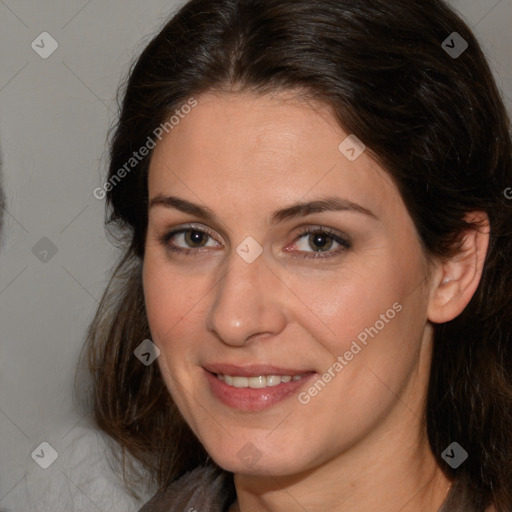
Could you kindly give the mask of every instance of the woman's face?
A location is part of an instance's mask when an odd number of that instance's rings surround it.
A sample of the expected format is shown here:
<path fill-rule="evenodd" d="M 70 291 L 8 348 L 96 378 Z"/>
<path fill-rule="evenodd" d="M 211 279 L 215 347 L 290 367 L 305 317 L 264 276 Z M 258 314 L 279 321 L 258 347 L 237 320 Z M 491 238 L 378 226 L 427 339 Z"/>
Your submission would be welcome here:
<path fill-rule="evenodd" d="M 197 105 L 155 147 L 149 171 L 149 219 L 143 273 L 146 306 L 152 336 L 161 353 L 157 360 L 169 391 L 190 426 L 217 464 L 236 473 L 292 474 L 321 465 L 384 440 L 403 441 L 419 424 L 427 382 L 431 332 L 426 321 L 429 300 L 428 269 L 412 220 L 388 175 L 362 149 L 347 138 L 328 111 L 293 99 L 291 95 L 264 96 L 233 94 L 199 96 Z"/>

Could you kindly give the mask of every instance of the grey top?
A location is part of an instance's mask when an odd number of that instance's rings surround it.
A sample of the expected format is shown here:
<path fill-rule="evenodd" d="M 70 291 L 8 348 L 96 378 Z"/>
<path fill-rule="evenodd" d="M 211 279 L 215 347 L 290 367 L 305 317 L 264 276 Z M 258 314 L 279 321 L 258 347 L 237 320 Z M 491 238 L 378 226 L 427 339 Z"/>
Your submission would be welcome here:
<path fill-rule="evenodd" d="M 199 467 L 184 475 L 173 483 L 166 489 L 158 493 L 141 508 L 139 512 L 226 512 L 231 505 L 236 499 L 236 495 L 231 474 L 213 466 Z"/>

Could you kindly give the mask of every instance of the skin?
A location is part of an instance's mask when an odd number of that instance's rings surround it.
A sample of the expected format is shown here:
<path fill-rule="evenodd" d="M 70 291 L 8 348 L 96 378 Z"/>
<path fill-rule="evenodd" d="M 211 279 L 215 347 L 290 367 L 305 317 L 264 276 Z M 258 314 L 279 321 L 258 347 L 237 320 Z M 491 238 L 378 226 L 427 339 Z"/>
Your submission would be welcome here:
<path fill-rule="evenodd" d="M 290 92 L 264 96 L 234 92 L 200 95 L 197 106 L 154 149 L 148 179 L 150 202 L 157 197 L 173 195 L 212 209 L 217 218 L 212 221 L 160 205 L 150 207 L 143 271 L 145 300 L 153 341 L 162 350 L 158 362 L 168 389 L 189 425 L 217 464 L 234 473 L 238 499 L 229 510 L 254 511 L 438 511 L 451 485 L 437 465 L 430 450 L 422 421 L 431 355 L 432 322 L 444 322 L 460 314 L 478 285 L 487 245 L 485 234 L 467 233 L 462 255 L 444 262 L 427 263 L 413 223 L 393 182 L 367 151 L 351 163 L 337 148 L 347 136 L 327 109 L 301 100 Z M 282 367 L 315 370 L 319 378 L 364 330 L 374 324 L 397 302 L 403 309 L 315 396 L 305 406 L 294 396 L 258 412 L 240 411 L 217 401 L 204 377 L 203 365 L 218 361 L 238 365 L 269 363 Z M 273 211 L 298 203 L 335 195 L 371 211 L 373 216 L 354 211 L 331 211 L 286 219 L 271 226 L 269 220 Z M 352 246 L 329 258 L 301 259 L 299 255 L 321 253 L 307 234 L 297 238 L 302 227 L 329 228 L 349 238 Z M 211 232 L 195 245 L 180 234 L 165 243 L 160 239 L 170 231 L 189 226 Z M 263 248 L 263 255 L 248 264 L 235 250 L 249 236 Z M 261 458 L 250 467 L 237 453 L 249 442 Z M 326 251 L 334 254 L 341 246 L 327 236 Z M 171 252 L 173 246 L 193 251 L 189 256 Z"/>

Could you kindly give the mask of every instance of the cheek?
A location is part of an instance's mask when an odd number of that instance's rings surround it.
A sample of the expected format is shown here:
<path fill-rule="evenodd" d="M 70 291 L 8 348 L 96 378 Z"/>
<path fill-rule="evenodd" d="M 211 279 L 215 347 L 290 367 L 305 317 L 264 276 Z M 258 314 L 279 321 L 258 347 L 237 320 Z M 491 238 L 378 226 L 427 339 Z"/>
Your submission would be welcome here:
<path fill-rule="evenodd" d="M 302 324 L 324 347 L 319 380 L 301 393 L 299 399 L 311 416 L 321 418 L 332 427 L 333 437 L 328 440 L 337 446 L 341 439 L 353 439 L 364 434 L 390 410 L 418 362 L 426 315 L 426 295 L 419 285 L 424 271 L 421 259 L 406 261 L 397 263 L 398 257 L 381 258 L 378 268 L 362 267 L 324 288 L 327 292 L 320 301 L 320 288 L 310 287 L 309 304 L 322 321 Z M 322 323 L 329 326 L 329 331 L 317 325 Z M 314 308 L 316 302 L 320 307 Z"/>
<path fill-rule="evenodd" d="M 153 255 L 148 251 L 145 257 L 143 271 L 143 282 L 146 310 L 153 341 L 165 355 L 173 351 L 181 351 L 185 348 L 183 328 L 187 324 L 187 320 L 197 314 L 201 306 L 200 302 L 203 295 L 198 288 L 200 284 L 192 278 L 169 270 L 169 266 L 157 256 Z"/>
<path fill-rule="evenodd" d="M 201 338 L 193 333 L 193 326 L 197 329 L 199 316 L 203 317 L 200 300 L 207 293 L 197 289 L 202 285 L 198 280 L 169 270 L 169 266 L 159 257 L 152 254 L 148 251 L 144 259 L 143 276 L 143 281 L 146 311 L 153 342 L 157 345 L 161 353 L 157 361 L 164 381 L 174 401 L 190 423 L 193 417 L 193 410 L 187 400 L 188 394 L 182 390 L 193 390 L 195 374 L 198 370 L 193 361 L 198 351 L 194 341 Z"/>
<path fill-rule="evenodd" d="M 400 344 L 400 334 L 412 334 L 411 329 L 422 325 L 421 315 L 426 314 L 424 310 L 426 306 L 419 285 L 424 274 L 424 270 L 421 258 L 414 256 L 409 248 L 409 259 L 390 251 L 381 251 L 371 259 L 355 258 L 346 269 L 320 278 L 312 276 L 295 279 L 292 289 L 295 295 L 304 306 L 302 312 L 296 311 L 296 321 L 318 341 L 326 347 L 332 356 L 337 356 L 349 350 L 356 339 L 363 344 L 376 337 L 389 339 L 389 343 Z"/>
<path fill-rule="evenodd" d="M 331 410 L 343 402 L 343 413 L 335 413 L 332 417 L 349 429 L 355 424 L 369 426 L 393 405 L 395 394 L 401 390 L 418 361 L 425 324 L 427 304 L 426 294 L 420 284 L 425 271 L 421 257 L 415 258 L 409 249 L 409 260 L 390 254 L 387 258 L 383 253 L 374 268 L 364 265 L 330 285 L 323 301 L 317 300 L 320 295 L 317 289 L 310 298 L 310 304 L 329 304 L 314 311 L 331 330 L 326 337 L 326 328 L 316 328 L 315 339 L 321 341 L 325 349 L 320 378 L 327 383 L 325 389 L 321 383 L 316 389 L 308 388 L 300 398 L 316 415 L 323 415 L 326 409 Z M 349 425 L 344 419 L 347 414 L 353 419 Z M 313 321 L 306 329 L 313 333 Z"/>

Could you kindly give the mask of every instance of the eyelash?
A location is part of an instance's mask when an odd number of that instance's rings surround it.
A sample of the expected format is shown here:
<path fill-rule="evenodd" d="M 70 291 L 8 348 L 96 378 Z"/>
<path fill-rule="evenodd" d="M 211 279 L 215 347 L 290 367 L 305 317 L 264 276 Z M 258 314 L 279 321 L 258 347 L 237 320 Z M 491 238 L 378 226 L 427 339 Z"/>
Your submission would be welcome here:
<path fill-rule="evenodd" d="M 293 243 L 295 243 L 306 235 L 321 234 L 327 235 L 340 245 L 341 247 L 334 251 L 314 252 L 307 252 L 304 254 L 295 255 L 296 258 L 309 259 L 323 259 L 336 256 L 351 248 L 351 243 L 345 238 L 329 228 L 323 227 L 312 228 L 308 227 L 300 231 L 297 235 Z M 160 237 L 160 243 L 172 252 L 185 255 L 193 255 L 198 257 L 202 256 L 204 248 L 192 249 L 185 249 L 174 246 L 169 243 L 174 236 L 192 231 L 203 233 L 214 239 L 212 232 L 207 229 L 197 227 L 190 225 L 181 229 L 169 232 Z"/>

